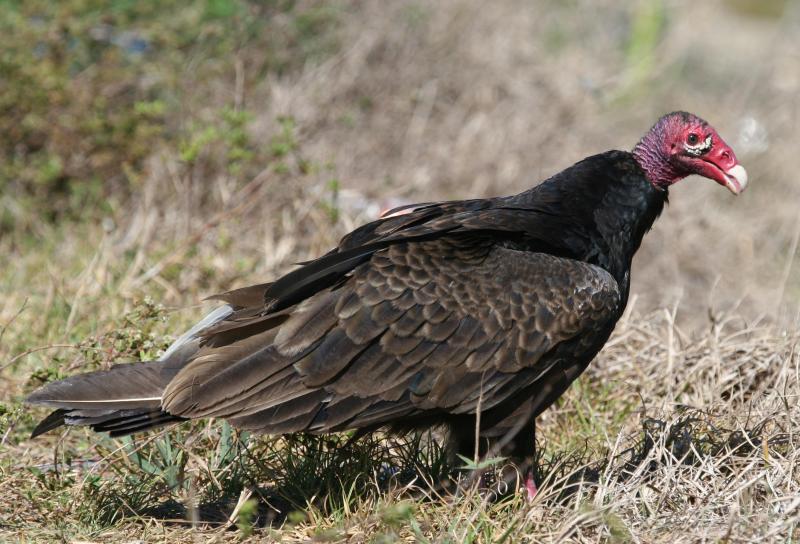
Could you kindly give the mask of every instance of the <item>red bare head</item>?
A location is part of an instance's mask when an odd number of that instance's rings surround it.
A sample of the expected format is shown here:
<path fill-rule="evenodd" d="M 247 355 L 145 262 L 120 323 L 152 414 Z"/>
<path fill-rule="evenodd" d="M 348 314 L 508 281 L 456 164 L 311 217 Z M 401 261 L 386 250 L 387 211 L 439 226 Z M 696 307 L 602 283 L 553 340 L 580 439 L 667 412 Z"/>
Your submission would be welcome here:
<path fill-rule="evenodd" d="M 713 180 L 726 187 L 735 194 L 741 193 L 747 185 L 747 174 L 745 169 L 739 164 L 733 151 L 718 134 L 716 130 L 701 118 L 686 112 L 673 112 L 662 117 L 634 148 L 633 153 L 637 161 L 644 171 L 651 183 L 663 189 L 689 175 L 697 174 Z"/>

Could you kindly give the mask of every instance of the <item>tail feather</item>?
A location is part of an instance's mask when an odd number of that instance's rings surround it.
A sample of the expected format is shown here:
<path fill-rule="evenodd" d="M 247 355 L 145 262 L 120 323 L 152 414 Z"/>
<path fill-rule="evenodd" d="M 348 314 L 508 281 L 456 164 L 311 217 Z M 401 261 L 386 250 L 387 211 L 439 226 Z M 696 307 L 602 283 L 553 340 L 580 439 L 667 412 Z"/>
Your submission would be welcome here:
<path fill-rule="evenodd" d="M 183 418 L 159 410 L 150 412 L 133 414 L 129 416 L 119 416 L 103 422 L 92 425 L 92 429 L 98 432 L 109 432 L 111 437 L 122 436 L 186 420 Z"/>
<path fill-rule="evenodd" d="M 28 396 L 27 402 L 60 408 L 83 409 L 96 410 L 153 407 L 160 406 L 161 396 L 165 386 L 181 367 L 177 365 L 168 365 L 163 361 L 148 363 L 130 363 L 116 365 L 107 370 L 73 376 L 44 386 Z"/>
<path fill-rule="evenodd" d="M 218 323 L 231 315 L 233 308 L 227 304 L 214 310 L 172 344 L 159 361 L 118 364 L 109 369 L 70 377 L 60 381 L 48 384 L 34 392 L 27 399 L 28 403 L 49 406 L 57 409 L 39 423 L 32 433 L 32 438 L 64 425 L 88 425 L 97 431 L 109 431 L 112 437 L 128 434 L 186 419 L 162 411 L 162 396 L 167 385 L 175 376 L 196 354 L 200 346 L 200 334 L 207 328 Z"/>
<path fill-rule="evenodd" d="M 73 411 L 66 409 L 59 409 L 54 411 L 37 425 L 31 434 L 31 439 L 64 425 L 89 426 L 96 432 L 109 432 L 111 437 L 123 436 L 177 422 L 183 421 L 186 419 L 158 410 L 146 412 L 126 410 L 108 410 L 101 412 L 97 412 L 81 410 Z"/>
<path fill-rule="evenodd" d="M 38 423 L 38 424 L 31 433 L 31 438 L 35 438 L 38 436 L 62 426 L 66 424 L 65 419 L 65 415 L 69 410 L 57 409 L 49 414 L 48 416 Z"/>
<path fill-rule="evenodd" d="M 57 408 L 39 424 L 32 433 L 32 438 L 64 425 L 87 425 L 98 431 L 109 431 L 113 436 L 126 434 L 180 420 L 161 410 L 161 397 L 167 384 L 182 367 L 173 358 L 169 361 L 123 364 L 117 365 L 108 370 L 79 375 L 46 385 L 30 395 L 26 402 Z"/>

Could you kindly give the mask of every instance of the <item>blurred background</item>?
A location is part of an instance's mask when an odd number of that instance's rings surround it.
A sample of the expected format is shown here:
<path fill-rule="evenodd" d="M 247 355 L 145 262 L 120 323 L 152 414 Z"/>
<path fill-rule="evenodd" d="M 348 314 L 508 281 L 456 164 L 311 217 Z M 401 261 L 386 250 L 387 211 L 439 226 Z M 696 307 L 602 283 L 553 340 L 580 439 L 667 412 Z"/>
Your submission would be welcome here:
<path fill-rule="evenodd" d="M 44 341 L 75 340 L 147 295 L 171 308 L 184 308 L 217 291 L 266 280 L 330 248 L 340 236 L 384 209 L 403 202 L 482 197 L 520 192 L 586 156 L 613 148 L 630 149 L 660 115 L 681 108 L 706 118 L 733 147 L 752 179 L 748 191 L 737 198 L 710 181 L 690 177 L 673 188 L 669 206 L 635 260 L 633 291 L 637 311 L 668 307 L 686 329 L 708 327 L 709 318 L 730 311 L 746 319 L 796 323 L 800 294 L 800 181 L 797 177 L 800 130 L 800 2 L 775 0 L 531 1 L 518 0 L 378 1 L 113 0 L 15 1 L 0 1 L 0 238 L 0 324 L 14 323 L 0 354 L 9 356 Z"/>

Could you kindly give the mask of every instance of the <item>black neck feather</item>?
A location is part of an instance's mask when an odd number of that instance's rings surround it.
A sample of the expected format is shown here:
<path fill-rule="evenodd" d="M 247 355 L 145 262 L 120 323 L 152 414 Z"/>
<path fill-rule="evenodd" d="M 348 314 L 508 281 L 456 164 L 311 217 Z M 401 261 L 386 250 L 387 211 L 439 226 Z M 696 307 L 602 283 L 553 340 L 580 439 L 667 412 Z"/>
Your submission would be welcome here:
<path fill-rule="evenodd" d="M 610 151 L 586 159 L 561 172 L 534 188 L 510 199 L 515 205 L 527 205 L 537 211 L 527 229 L 528 236 L 551 245 L 554 252 L 600 266 L 611 273 L 627 295 L 631 261 L 643 238 L 661 212 L 667 200 L 667 190 L 654 187 L 630 152 Z"/>

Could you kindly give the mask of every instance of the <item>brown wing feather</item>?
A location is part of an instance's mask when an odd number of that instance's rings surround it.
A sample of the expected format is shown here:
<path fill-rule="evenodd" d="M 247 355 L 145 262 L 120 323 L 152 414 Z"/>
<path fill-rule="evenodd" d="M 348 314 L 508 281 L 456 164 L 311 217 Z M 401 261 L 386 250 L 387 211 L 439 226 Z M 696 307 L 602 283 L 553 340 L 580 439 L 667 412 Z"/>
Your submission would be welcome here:
<path fill-rule="evenodd" d="M 463 413 L 475 412 L 480 398 L 483 407 L 491 407 L 529 387 L 557 361 L 551 355 L 556 346 L 581 335 L 591 338 L 593 331 L 604 330 L 619 316 L 620 295 L 616 282 L 601 268 L 572 260 L 496 247 L 490 237 L 452 236 L 429 241 L 393 245 L 374 254 L 335 289 L 322 291 L 296 306 L 285 310 L 286 320 L 259 334 L 260 339 L 239 339 L 225 347 L 207 347 L 172 380 L 164 394 L 163 409 L 181 417 L 220 416 L 249 429 L 270 433 L 310 430 L 318 432 L 383 424 L 399 418 L 439 411 Z M 262 318 L 258 323 L 276 323 Z"/>

